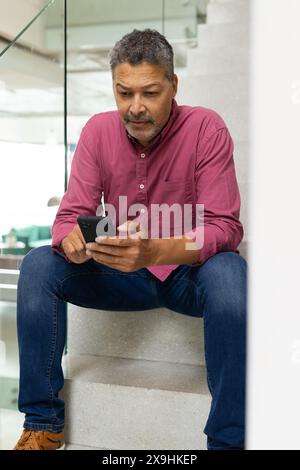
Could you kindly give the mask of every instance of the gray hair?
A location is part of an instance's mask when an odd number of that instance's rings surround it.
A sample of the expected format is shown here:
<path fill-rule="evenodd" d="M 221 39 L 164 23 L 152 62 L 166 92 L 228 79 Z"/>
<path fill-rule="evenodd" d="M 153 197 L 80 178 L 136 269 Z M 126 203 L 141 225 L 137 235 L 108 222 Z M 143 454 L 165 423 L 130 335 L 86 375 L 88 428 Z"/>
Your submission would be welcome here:
<path fill-rule="evenodd" d="M 174 57 L 173 48 L 163 35 L 156 31 L 148 28 L 142 31 L 135 29 L 121 38 L 115 45 L 109 54 L 110 66 L 113 74 L 115 67 L 119 64 L 127 62 L 132 65 L 137 65 L 143 62 L 164 66 L 166 77 L 171 82 L 174 74 Z"/>

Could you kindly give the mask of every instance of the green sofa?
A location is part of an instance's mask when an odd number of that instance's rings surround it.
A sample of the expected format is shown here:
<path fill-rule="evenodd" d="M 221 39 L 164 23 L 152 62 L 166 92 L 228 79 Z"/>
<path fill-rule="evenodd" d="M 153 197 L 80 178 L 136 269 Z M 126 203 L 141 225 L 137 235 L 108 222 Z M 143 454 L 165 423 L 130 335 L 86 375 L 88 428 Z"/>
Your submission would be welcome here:
<path fill-rule="evenodd" d="M 51 226 L 44 226 L 32 225 L 27 227 L 21 228 L 12 228 L 8 234 L 2 235 L 2 242 L 6 244 L 9 233 L 13 232 L 13 234 L 17 242 L 23 242 L 25 246 L 23 247 L 4 247 L 0 250 L 2 255 L 11 254 L 15 254 L 20 255 L 28 253 L 32 249 L 41 246 L 51 244 Z"/>

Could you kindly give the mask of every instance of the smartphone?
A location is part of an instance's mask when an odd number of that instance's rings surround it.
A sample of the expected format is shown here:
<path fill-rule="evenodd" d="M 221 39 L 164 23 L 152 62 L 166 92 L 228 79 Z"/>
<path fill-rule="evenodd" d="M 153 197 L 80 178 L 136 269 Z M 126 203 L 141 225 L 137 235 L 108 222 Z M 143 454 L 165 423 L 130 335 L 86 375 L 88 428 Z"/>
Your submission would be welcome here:
<path fill-rule="evenodd" d="M 107 216 L 86 216 L 82 215 L 77 217 L 77 221 L 82 233 L 86 243 L 95 242 L 96 237 L 105 235 L 108 236 L 116 236 L 116 230 L 114 225 L 111 219 Z"/>

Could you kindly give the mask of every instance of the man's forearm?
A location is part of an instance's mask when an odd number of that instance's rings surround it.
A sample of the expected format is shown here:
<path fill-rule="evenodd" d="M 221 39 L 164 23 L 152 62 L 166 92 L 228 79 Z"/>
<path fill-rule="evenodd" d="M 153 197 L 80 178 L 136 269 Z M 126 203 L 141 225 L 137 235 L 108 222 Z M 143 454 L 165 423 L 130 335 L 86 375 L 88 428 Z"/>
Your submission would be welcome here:
<path fill-rule="evenodd" d="M 152 239 L 153 247 L 153 265 L 160 265 L 183 264 L 191 264 L 199 262 L 199 250 L 193 240 L 189 238 L 185 237 L 180 238 L 176 239 L 177 238 L 169 237 L 171 238 L 159 239 Z M 191 249 L 186 249 L 186 244 L 193 248 Z"/>

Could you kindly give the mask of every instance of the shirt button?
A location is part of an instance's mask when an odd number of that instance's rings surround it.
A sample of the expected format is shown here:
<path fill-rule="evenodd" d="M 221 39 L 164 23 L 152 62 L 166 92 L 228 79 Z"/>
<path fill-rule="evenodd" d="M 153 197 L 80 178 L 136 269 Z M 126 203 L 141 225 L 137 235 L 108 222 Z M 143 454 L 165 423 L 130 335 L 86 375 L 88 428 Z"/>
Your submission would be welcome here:
<path fill-rule="evenodd" d="M 145 214 L 145 209 L 142 208 L 140 212 L 143 214 L 144 212 Z"/>
<path fill-rule="evenodd" d="M 144 184 L 140 184 L 139 188 L 140 186 L 140 189 L 144 189 Z"/>
<path fill-rule="evenodd" d="M 145 158 L 147 156 L 143 153 L 139 156 L 141 156 L 141 158 Z"/>

